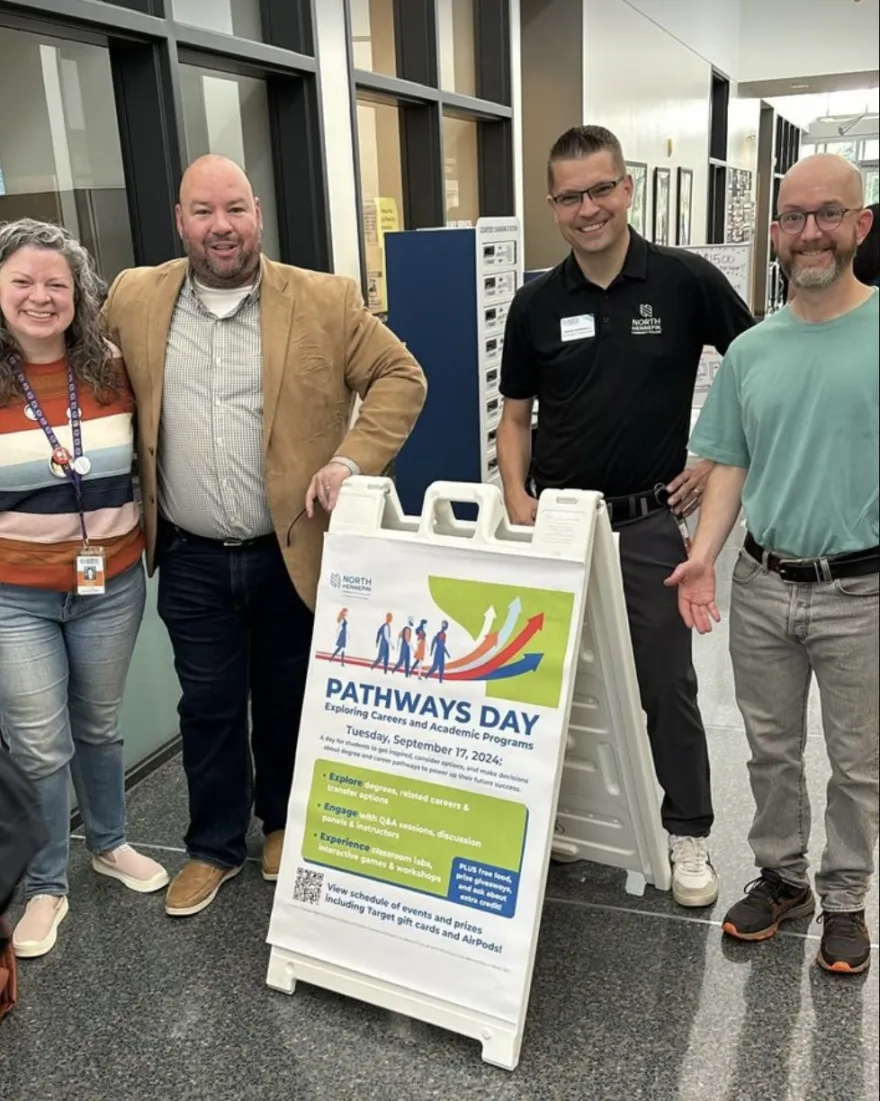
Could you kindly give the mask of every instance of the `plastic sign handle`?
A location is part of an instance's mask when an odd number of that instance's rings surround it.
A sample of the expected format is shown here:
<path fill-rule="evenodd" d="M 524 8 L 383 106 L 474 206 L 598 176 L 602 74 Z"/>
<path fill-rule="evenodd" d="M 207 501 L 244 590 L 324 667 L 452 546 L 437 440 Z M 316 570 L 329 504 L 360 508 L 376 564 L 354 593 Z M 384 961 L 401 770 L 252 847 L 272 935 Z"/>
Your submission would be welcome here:
<path fill-rule="evenodd" d="M 434 541 L 467 538 L 464 534 L 457 536 L 444 536 L 435 531 L 435 522 L 438 505 L 443 504 L 451 505 L 456 503 L 476 505 L 478 511 L 475 529 L 468 541 L 479 543 L 491 543 L 504 515 L 504 506 L 501 491 L 497 486 L 471 483 L 435 482 L 426 491 L 419 527 L 419 537 Z"/>

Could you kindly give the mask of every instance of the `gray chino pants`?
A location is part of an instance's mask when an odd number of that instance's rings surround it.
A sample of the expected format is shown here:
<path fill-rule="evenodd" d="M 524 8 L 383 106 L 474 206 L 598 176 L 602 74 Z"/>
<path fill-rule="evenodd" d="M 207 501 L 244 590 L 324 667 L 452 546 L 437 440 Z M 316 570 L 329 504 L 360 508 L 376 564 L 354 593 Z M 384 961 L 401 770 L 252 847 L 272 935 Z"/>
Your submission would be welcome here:
<path fill-rule="evenodd" d="M 814 674 L 819 688 L 824 736 L 832 773 L 827 792 L 825 816 L 827 840 L 815 886 L 826 912 L 862 910 L 874 867 L 874 849 L 878 839 L 880 707 L 878 700 L 880 669 L 880 574 L 848 578 L 820 584 L 788 584 L 743 551 L 734 569 L 730 625 L 730 650 L 738 705 L 743 717 L 751 752 L 749 770 L 756 811 L 749 838 L 758 868 L 774 870 L 790 885 L 806 886 L 811 813 L 805 777 L 808 693 Z"/>

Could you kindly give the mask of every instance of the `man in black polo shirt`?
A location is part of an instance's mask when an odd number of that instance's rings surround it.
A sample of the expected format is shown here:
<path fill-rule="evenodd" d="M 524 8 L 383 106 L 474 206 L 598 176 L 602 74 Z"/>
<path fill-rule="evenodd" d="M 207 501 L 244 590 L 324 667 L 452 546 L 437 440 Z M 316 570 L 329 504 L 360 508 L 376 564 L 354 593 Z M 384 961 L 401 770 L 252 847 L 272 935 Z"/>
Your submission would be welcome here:
<path fill-rule="evenodd" d="M 572 251 L 561 264 L 518 290 L 506 325 L 501 384 L 504 406 L 496 441 L 508 512 L 515 523 L 533 523 L 538 504 L 527 488 L 531 475 L 537 495 L 547 488 L 573 488 L 603 492 L 620 538 L 620 552 L 637 672 L 658 779 L 665 792 L 661 819 L 670 836 L 674 898 L 689 907 L 711 906 L 718 894 L 717 876 L 709 860 L 707 839 L 713 822 L 708 748 L 698 705 L 690 635 L 678 615 L 676 597 L 663 582 L 687 554 L 675 514 L 685 518 L 696 506 L 713 463 L 702 462 L 686 470 L 691 408 L 699 360 L 705 344 L 724 353 L 732 340 L 755 322 L 725 276 L 706 260 L 689 252 L 649 244 L 627 225 L 633 190 L 619 141 L 603 127 L 587 126 L 566 131 L 552 147 L 548 166 L 549 202 L 559 229 Z M 532 462 L 531 416 L 535 398 L 539 402 L 535 454 Z"/>

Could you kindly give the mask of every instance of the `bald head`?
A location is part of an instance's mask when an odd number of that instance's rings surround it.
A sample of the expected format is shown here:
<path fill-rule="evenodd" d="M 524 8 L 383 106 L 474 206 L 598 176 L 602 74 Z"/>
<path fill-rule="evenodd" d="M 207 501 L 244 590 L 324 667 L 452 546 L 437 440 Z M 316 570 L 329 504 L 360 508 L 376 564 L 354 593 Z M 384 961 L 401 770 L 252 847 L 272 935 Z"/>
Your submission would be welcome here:
<path fill-rule="evenodd" d="M 872 215 L 864 209 L 864 194 L 861 174 L 856 166 L 835 154 L 815 154 L 797 163 L 783 178 L 779 194 L 777 216 L 772 228 L 773 242 L 781 265 L 793 285 L 800 290 L 818 293 L 829 291 L 842 279 L 853 281 L 852 266 L 856 252 L 870 225 Z"/>
<path fill-rule="evenodd" d="M 232 159 L 215 154 L 206 154 L 193 161 L 183 174 L 176 213 L 178 230 L 193 269 L 198 279 L 207 286 L 222 288 L 243 286 L 253 281 L 260 262 L 262 213 L 247 175 Z"/>
<path fill-rule="evenodd" d="M 794 165 L 782 179 L 779 197 L 779 210 L 785 209 L 787 204 L 806 209 L 804 202 L 820 206 L 825 203 L 836 202 L 850 209 L 860 209 L 864 204 L 864 189 L 861 173 L 855 165 L 837 154 L 819 153 L 805 158 Z M 804 199 L 809 194 L 812 198 Z"/>
<path fill-rule="evenodd" d="M 179 192 L 179 201 L 182 206 L 201 190 L 219 185 L 239 190 L 242 195 L 249 195 L 253 202 L 254 196 L 252 187 L 244 170 L 233 159 L 217 154 L 208 153 L 199 157 L 189 164 L 182 175 Z"/>

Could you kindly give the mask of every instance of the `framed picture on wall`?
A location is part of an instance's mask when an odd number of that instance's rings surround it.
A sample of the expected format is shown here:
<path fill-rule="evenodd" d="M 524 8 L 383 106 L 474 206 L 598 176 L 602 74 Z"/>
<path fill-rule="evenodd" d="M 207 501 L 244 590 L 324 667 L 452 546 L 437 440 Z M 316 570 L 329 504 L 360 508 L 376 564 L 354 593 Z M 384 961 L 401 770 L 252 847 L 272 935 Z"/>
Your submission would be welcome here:
<path fill-rule="evenodd" d="M 670 211 L 671 189 L 671 169 L 656 167 L 654 171 L 653 233 L 653 242 L 662 245 L 668 245 L 670 241 Z"/>
<path fill-rule="evenodd" d="M 646 231 L 647 212 L 648 168 L 647 164 L 639 162 L 629 162 L 626 167 L 633 180 L 633 194 L 631 207 L 629 213 L 629 221 L 633 228 L 641 235 L 645 235 Z"/>
<path fill-rule="evenodd" d="M 677 174 L 677 206 L 676 245 L 685 246 L 691 245 L 693 184 L 693 170 L 678 167 Z"/>

